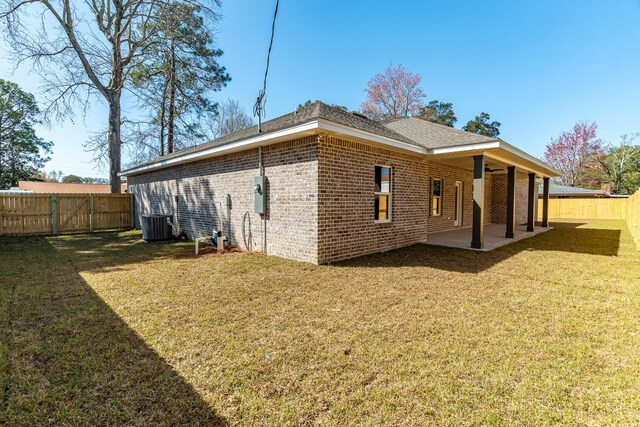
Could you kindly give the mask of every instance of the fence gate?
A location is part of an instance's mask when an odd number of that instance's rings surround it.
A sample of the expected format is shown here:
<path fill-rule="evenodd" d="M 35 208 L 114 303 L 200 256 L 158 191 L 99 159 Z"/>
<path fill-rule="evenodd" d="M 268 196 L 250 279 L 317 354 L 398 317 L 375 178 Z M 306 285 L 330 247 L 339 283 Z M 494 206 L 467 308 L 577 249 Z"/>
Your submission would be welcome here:
<path fill-rule="evenodd" d="M 91 206 L 91 199 L 90 195 L 78 194 L 69 195 L 63 194 L 58 194 L 52 200 L 52 207 L 55 211 L 53 215 L 57 216 L 56 225 L 58 229 L 54 228 L 53 233 L 63 233 L 87 231 L 92 231 L 92 225 L 90 219 L 92 207 Z"/>

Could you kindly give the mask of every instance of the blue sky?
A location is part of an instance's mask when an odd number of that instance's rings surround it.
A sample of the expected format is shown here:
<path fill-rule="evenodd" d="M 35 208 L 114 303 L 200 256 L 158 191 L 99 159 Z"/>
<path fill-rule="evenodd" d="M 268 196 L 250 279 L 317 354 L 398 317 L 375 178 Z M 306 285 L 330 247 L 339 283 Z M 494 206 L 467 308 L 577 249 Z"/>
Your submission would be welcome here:
<path fill-rule="evenodd" d="M 640 131 L 640 0 L 580 1 L 396 1 L 392 2 L 281 0 L 267 91 L 267 119 L 292 111 L 301 101 L 318 99 L 357 109 L 364 98 L 363 89 L 370 78 L 390 65 L 402 64 L 407 69 L 422 76 L 427 99 L 452 102 L 459 120 L 457 128 L 483 110 L 502 123 L 501 138 L 537 156 L 541 155 L 547 142 L 578 120 L 597 121 L 601 138 L 616 143 L 620 135 Z M 218 100 L 235 97 L 249 112 L 262 83 L 274 1 L 229 0 L 223 4 L 223 17 L 217 37 L 218 45 L 225 53 L 221 61 L 232 77 L 230 84 L 217 94 Z M 52 159 L 45 170 L 57 169 L 85 176 L 106 176 L 106 172 L 96 169 L 90 154 L 83 151 L 82 144 L 91 132 L 99 130 L 106 117 L 105 106 L 96 101 L 84 122 L 80 116 L 39 133 L 55 143 Z M 17 82 L 26 90 L 37 93 L 38 77 L 23 69 L 14 74 L 5 60 L 0 65 L 0 77 Z M 127 102 L 124 109 L 133 110 L 133 102 Z"/>

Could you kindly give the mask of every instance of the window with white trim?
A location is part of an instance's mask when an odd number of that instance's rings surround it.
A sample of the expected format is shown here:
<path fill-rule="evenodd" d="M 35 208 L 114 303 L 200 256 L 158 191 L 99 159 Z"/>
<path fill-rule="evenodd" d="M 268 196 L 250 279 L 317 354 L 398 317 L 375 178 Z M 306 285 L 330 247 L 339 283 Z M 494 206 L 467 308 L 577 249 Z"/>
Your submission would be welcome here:
<path fill-rule="evenodd" d="M 438 178 L 434 178 L 432 182 L 432 201 L 431 205 L 432 211 L 432 216 L 440 216 L 442 213 L 442 179 Z"/>
<path fill-rule="evenodd" d="M 391 178 L 392 168 L 385 166 L 375 166 L 375 205 L 374 220 L 377 222 L 386 222 L 391 221 L 391 201 L 392 195 Z"/>

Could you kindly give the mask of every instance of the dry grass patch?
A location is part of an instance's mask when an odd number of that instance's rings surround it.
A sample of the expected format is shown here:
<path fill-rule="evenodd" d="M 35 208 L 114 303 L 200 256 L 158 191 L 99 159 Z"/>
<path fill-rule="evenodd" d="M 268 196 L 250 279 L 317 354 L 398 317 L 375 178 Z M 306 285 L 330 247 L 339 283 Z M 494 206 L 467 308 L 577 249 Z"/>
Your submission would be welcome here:
<path fill-rule="evenodd" d="M 300 424 L 527 425 L 627 425 L 640 423 L 640 259 L 622 222 L 597 222 L 585 224 L 556 223 L 553 231 L 486 253 L 418 246 L 322 267 L 254 254 L 190 256 L 192 243 L 144 245 L 136 232 L 71 237 L 0 239 L 2 287 L 0 291 L 0 333 L 6 366 L 0 364 L 5 384 L 2 413 L 7 424 L 181 424 L 296 425 Z"/>

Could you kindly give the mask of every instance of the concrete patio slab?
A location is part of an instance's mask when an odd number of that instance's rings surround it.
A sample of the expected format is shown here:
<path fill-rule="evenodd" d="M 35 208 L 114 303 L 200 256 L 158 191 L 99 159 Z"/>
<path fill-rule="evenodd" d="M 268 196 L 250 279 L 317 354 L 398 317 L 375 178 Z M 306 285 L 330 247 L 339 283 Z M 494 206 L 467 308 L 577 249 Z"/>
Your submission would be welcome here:
<path fill-rule="evenodd" d="M 480 249 L 475 249 L 471 248 L 471 228 L 466 228 L 430 234 L 424 244 L 465 249 L 486 252 L 508 244 L 534 236 L 543 233 L 552 229 L 552 227 L 543 228 L 537 225 L 533 232 L 526 232 L 526 225 L 520 225 L 516 227 L 515 238 L 505 238 L 506 224 L 486 224 L 484 227 L 484 248 Z"/>

